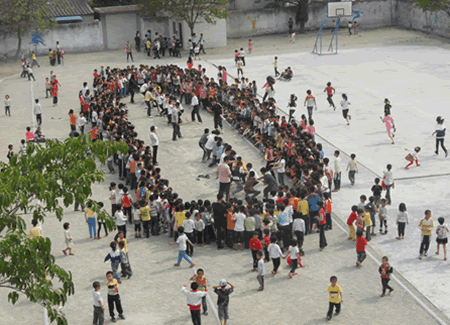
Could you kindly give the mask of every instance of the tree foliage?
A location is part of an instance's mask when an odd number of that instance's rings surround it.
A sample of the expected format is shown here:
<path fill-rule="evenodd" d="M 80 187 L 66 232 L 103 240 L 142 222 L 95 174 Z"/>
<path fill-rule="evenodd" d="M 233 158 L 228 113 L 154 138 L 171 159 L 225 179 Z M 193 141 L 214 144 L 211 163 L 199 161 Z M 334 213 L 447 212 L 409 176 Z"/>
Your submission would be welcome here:
<path fill-rule="evenodd" d="M 85 202 L 92 193 L 91 187 L 94 182 L 101 182 L 104 178 L 103 172 L 97 168 L 96 160 L 103 165 L 108 157 L 118 151 L 126 152 L 127 144 L 98 141 L 93 143 L 87 135 L 76 138 L 71 138 L 64 141 L 50 140 L 43 145 L 29 143 L 27 147 L 27 156 L 13 156 L 9 164 L 0 162 L 0 229 L 0 288 L 8 289 L 8 301 L 15 304 L 22 293 L 31 302 L 40 304 L 47 309 L 50 320 L 62 324 L 67 324 L 64 314 L 56 307 L 65 304 L 67 297 L 75 293 L 71 274 L 55 264 L 55 259 L 51 252 L 51 242 L 49 238 L 27 239 L 26 226 L 22 216 L 26 214 L 32 215 L 34 219 L 41 221 L 55 214 L 58 220 L 63 220 L 63 209 L 76 202 Z M 98 220 L 105 220 L 107 227 L 112 230 L 115 226 L 111 218 L 99 216 Z M 98 205 L 94 204 L 94 209 L 98 210 Z"/>
<path fill-rule="evenodd" d="M 192 35 L 194 32 L 194 27 L 196 23 L 203 21 L 210 24 L 215 24 L 218 19 L 224 19 L 229 16 L 228 12 L 225 8 L 228 4 L 229 0 L 141 0 L 141 5 L 147 14 L 158 17 L 159 16 L 177 19 L 185 21 L 190 29 Z"/>
<path fill-rule="evenodd" d="M 423 9 L 425 11 L 444 11 L 450 18 L 450 1 L 446 0 L 413 0 L 414 4 L 415 7 Z"/>
<path fill-rule="evenodd" d="M 43 30 L 57 26 L 57 21 L 50 19 L 49 12 L 51 12 L 51 7 L 60 3 L 62 0 L 17 0 L 13 1 L 7 0 L 0 0 L 0 16 L 1 26 L 4 32 L 17 34 L 18 38 L 18 47 L 15 56 L 17 58 L 20 52 L 22 43 L 22 35 L 27 31 L 31 29 L 39 30 L 43 31 Z"/>

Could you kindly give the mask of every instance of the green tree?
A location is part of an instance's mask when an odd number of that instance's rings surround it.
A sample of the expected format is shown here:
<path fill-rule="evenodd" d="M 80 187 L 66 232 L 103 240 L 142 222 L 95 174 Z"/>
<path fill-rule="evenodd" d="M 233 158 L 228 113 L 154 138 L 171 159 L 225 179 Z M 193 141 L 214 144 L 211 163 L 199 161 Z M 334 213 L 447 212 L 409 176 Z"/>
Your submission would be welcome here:
<path fill-rule="evenodd" d="M 265 5 L 266 8 L 281 9 L 286 8 L 293 9 L 293 12 L 295 12 L 295 23 L 300 26 L 300 32 L 303 33 L 305 29 L 305 26 L 309 18 L 308 10 L 309 8 L 309 0 L 272 0 Z"/>
<path fill-rule="evenodd" d="M 63 218 L 63 209 L 76 202 L 85 202 L 92 193 L 91 189 L 92 183 L 103 181 L 105 175 L 97 167 L 96 161 L 103 166 L 108 157 L 118 151 L 127 152 L 127 144 L 98 141 L 93 143 L 87 135 L 76 138 L 70 138 L 62 142 L 58 140 L 50 140 L 43 145 L 29 143 L 27 147 L 27 156 L 14 156 L 8 165 L 0 161 L 0 223 L 0 289 L 8 289 L 8 300 L 14 305 L 22 294 L 31 302 L 40 304 L 47 309 L 49 318 L 52 322 L 56 320 L 58 324 L 67 324 L 64 314 L 56 307 L 65 304 L 67 297 L 74 293 L 74 286 L 71 273 L 58 266 L 51 252 L 51 240 L 43 237 L 35 239 L 27 239 L 26 226 L 22 216 L 28 214 L 41 221 L 55 214 L 60 222 Z M 107 227 L 111 230 L 115 229 L 114 221 L 106 216 L 99 216 L 99 220 L 105 220 Z M 98 205 L 94 204 L 94 209 L 98 210 Z"/>
<path fill-rule="evenodd" d="M 413 0 L 414 4 L 415 7 L 423 9 L 425 11 L 444 11 L 450 18 L 450 1 L 446 0 Z"/>
<path fill-rule="evenodd" d="M 196 23 L 203 21 L 214 25 L 218 19 L 224 19 L 229 16 L 228 12 L 225 8 L 228 4 L 228 0 L 141 0 L 140 3 L 145 12 L 149 15 L 157 17 L 168 17 L 185 21 L 190 29 L 191 35 L 194 34 L 194 27 Z"/>
<path fill-rule="evenodd" d="M 8 0 L 0 0 L 0 26 L 5 33 L 10 33 L 17 34 L 18 40 L 18 45 L 15 57 L 17 59 L 20 53 L 22 44 L 22 37 L 26 31 L 33 29 L 42 31 L 49 28 L 54 28 L 58 23 L 49 16 L 52 7 L 58 5 L 63 0 L 16 0 L 12 1 Z"/>

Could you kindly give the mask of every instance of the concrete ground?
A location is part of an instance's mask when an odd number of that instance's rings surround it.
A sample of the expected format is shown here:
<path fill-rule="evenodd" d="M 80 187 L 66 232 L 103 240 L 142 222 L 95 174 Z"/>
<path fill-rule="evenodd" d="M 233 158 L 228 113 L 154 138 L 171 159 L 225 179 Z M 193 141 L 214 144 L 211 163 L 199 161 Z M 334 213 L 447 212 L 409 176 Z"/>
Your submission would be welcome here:
<path fill-rule="evenodd" d="M 420 201 L 428 202 L 434 194 L 432 210 L 439 204 L 438 198 L 448 195 L 443 189 L 445 178 L 441 177 L 419 181 L 409 179 L 397 183 L 390 225 L 392 234 L 395 206 L 400 200 L 410 198 L 407 203 L 415 217 L 407 231 L 411 231 L 404 243 L 393 243 L 390 236 L 378 236 L 371 242 L 369 250 L 377 259 L 386 254 L 392 257 L 393 266 L 402 272 L 408 281 L 396 273 L 401 284 L 391 281 L 395 291 L 390 297 L 379 298 L 381 287 L 376 262 L 368 258 L 360 270 L 355 268 L 355 248 L 338 225 L 344 225 L 340 218 L 345 219 L 351 206 L 360 194 L 367 194 L 375 174 L 361 166 L 356 187 L 348 189 L 344 178 L 344 189 L 334 197 L 333 206 L 337 216 L 333 230 L 326 233 L 329 247 L 319 252 L 317 235 L 306 236 L 304 268 L 298 270 L 299 275 L 291 280 L 287 278 L 288 269 L 282 261 L 281 273 L 274 278 L 266 275 L 266 289 L 263 293 L 256 292 L 257 282 L 251 270 L 251 252 L 219 251 L 213 246 L 197 247 L 193 259 L 198 267 L 203 267 L 213 286 L 223 277 L 236 286 L 230 305 L 230 324 L 258 324 L 265 321 L 281 324 L 296 322 L 302 324 L 324 324 L 328 300 L 326 291 L 330 275 L 337 275 L 344 292 L 343 312 L 332 322 L 343 324 L 377 323 L 420 324 L 432 324 L 437 322 L 406 291 L 410 291 L 445 322 L 450 323 L 443 312 L 448 303 L 440 288 L 445 288 L 445 266 L 442 261 L 427 260 L 417 264 L 418 234 L 412 230 L 420 218 Z M 1 116 L 0 158 L 6 160 L 7 144 L 12 143 L 17 149 L 27 126 L 31 125 L 31 93 L 42 100 L 44 109 L 43 133 L 49 136 L 65 139 L 69 131 L 68 109 L 78 107 L 77 93 L 84 81 L 91 82 L 93 69 L 102 66 L 120 67 L 127 64 L 121 51 L 68 55 L 64 67 L 52 67 L 62 84 L 59 106 L 53 107 L 50 99 L 44 99 L 44 79 L 51 69 L 46 61 L 34 71 L 37 81 L 32 84 L 18 77 L 21 68 L 15 64 L 2 65 L 3 75 L 16 74 L 0 83 L 0 95 L 9 94 L 12 99 L 12 118 Z M 181 268 L 172 268 L 177 252 L 176 246 L 168 246 L 170 239 L 165 235 L 148 239 L 129 238 L 130 259 L 135 275 L 129 280 L 125 280 L 120 289 L 126 320 L 121 324 L 190 324 L 188 308 L 180 291 L 181 285 L 186 284 L 193 271 L 183 262 Z M 184 138 L 177 142 L 171 142 L 171 129 L 162 118 L 147 119 L 140 97 L 137 105 L 130 105 L 130 118 L 141 138 L 148 142 L 148 130 L 150 125 L 157 125 L 160 139 L 160 164 L 163 176 L 184 200 L 214 198 L 217 191 L 213 170 L 200 163 L 201 153 L 197 143 L 205 127 L 212 127 L 212 118 L 203 112 L 204 124 L 185 122 L 181 127 Z M 102 262 L 107 252 L 111 235 L 98 241 L 90 239 L 83 215 L 70 208 L 65 211 L 64 221 L 71 222 L 75 244 L 73 257 L 62 256 L 61 250 L 64 246 L 62 224 L 52 215 L 43 224 L 43 233 L 52 239 L 54 254 L 59 265 L 73 272 L 76 293 L 64 308 L 70 324 L 89 324 L 92 320 L 91 283 L 97 280 L 103 283 L 102 294 L 106 301 L 104 274 L 111 268 Z M 419 33 L 393 29 L 365 31 L 359 39 L 341 37 L 340 44 L 342 49 L 391 47 L 400 44 L 436 46 L 446 50 L 448 45 Z M 254 51 L 247 59 L 250 78 L 259 78 L 257 60 L 268 60 L 264 56 L 285 53 L 307 52 L 312 49 L 316 34 L 302 35 L 295 45 L 287 43 L 285 35 L 253 37 Z M 42 324 L 42 309 L 22 299 L 14 306 L 7 303 L 6 290 L 2 290 L 0 317 L 7 325 L 14 321 L 29 324 Z M 258 170 L 262 163 L 260 154 L 231 129 L 226 128 L 225 139 L 248 162 L 252 162 Z M 206 60 L 199 63 L 206 65 L 210 75 L 216 76 L 211 64 L 233 56 L 234 48 L 246 46 L 247 40 L 230 40 L 227 48 L 208 50 Z M 117 177 L 106 174 L 105 183 L 94 185 L 94 199 L 107 203 L 109 181 L 118 181 Z M 323 142 L 326 155 L 330 156 L 336 147 L 342 149 L 348 140 L 331 141 L 334 137 L 325 132 Z M 340 122 L 341 117 L 321 114 L 317 133 L 322 134 L 335 119 Z M 358 150 L 362 150 L 366 144 L 358 139 L 368 131 L 364 126 L 359 126 L 351 139 Z M 157 64 L 184 64 L 186 58 L 175 60 L 163 59 Z M 136 63 L 156 64 L 142 55 L 136 55 Z M 212 313 L 203 319 L 203 324 L 216 324 Z M 196 181 L 196 175 L 209 173 L 212 179 Z M 417 197 L 418 190 L 426 193 L 427 187 L 434 189 L 430 195 Z M 359 162 L 370 167 L 370 154 Z M 281 100 L 283 91 L 292 92 L 287 85 L 285 89 L 277 88 Z M 366 83 L 364 74 L 353 77 Z M 384 69 L 384 62 L 377 62 L 377 69 Z M 323 84 L 322 80 L 314 80 L 312 85 Z M 291 90 L 300 93 L 304 91 L 304 87 Z M 269 274 L 271 264 L 266 264 L 266 274 Z M 306 63 L 302 70 L 306 73 L 309 67 Z M 436 166 L 437 173 L 446 166 Z M 366 51 L 362 51 L 361 60 L 366 57 Z M 343 156 L 343 167 L 348 162 Z M 379 138 L 385 140 L 382 131 Z M 210 296 L 216 301 L 215 293 Z"/>

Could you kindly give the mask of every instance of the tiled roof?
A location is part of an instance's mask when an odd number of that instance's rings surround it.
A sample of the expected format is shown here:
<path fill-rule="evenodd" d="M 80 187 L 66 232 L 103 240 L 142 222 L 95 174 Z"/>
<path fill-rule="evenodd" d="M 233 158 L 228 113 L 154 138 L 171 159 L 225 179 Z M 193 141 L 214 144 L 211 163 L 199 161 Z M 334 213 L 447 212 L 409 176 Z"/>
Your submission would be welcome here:
<path fill-rule="evenodd" d="M 127 12 L 140 10 L 138 5 L 128 5 L 126 6 L 118 6 L 102 7 L 98 7 L 94 8 L 94 11 L 97 13 L 103 14 L 110 13 L 114 13 Z"/>
<path fill-rule="evenodd" d="M 94 14 L 94 10 L 91 8 L 86 0 L 60 0 L 58 4 L 54 5 L 54 4 L 51 5 L 51 9 L 50 16 L 54 17 L 75 16 L 90 15 Z"/>

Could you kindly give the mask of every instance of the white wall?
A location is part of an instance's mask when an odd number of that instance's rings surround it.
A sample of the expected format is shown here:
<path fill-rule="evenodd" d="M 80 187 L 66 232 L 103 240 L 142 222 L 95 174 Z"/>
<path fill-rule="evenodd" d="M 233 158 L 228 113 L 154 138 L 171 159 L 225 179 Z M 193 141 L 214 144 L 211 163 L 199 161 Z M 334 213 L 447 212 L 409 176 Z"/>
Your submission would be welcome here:
<path fill-rule="evenodd" d="M 66 53 L 75 52 L 90 52 L 103 50 L 103 40 L 101 26 L 100 22 L 96 21 L 89 23 L 77 23 L 60 25 L 56 28 L 42 33 L 42 38 L 46 46 L 40 45 L 37 46 L 38 55 L 48 55 L 48 48 L 56 48 L 56 41 L 60 41 L 60 46 L 64 49 Z M 17 35 L 11 34 L 0 37 L 0 53 L 9 57 L 13 57 L 16 51 L 18 43 Z M 38 32 L 34 31 L 31 31 L 22 37 L 22 50 L 26 53 L 28 53 L 29 49 L 34 50 L 34 45 L 28 45 L 31 41 L 31 35 Z"/>
<path fill-rule="evenodd" d="M 397 1 L 397 24 L 402 27 L 414 29 L 434 34 L 448 38 L 450 35 L 450 18 L 444 11 L 432 12 L 425 12 L 421 9 L 414 7 L 412 1 Z"/>
<path fill-rule="evenodd" d="M 229 38 L 238 37 L 249 37 L 253 35 L 259 35 L 279 33 L 288 33 L 288 22 L 289 18 L 295 18 L 295 10 L 286 8 L 281 10 L 264 9 L 262 10 L 231 10 L 229 18 L 227 20 L 227 35 Z M 395 0 L 378 0 L 374 1 L 353 1 L 353 11 L 359 11 L 360 17 L 356 19 L 362 28 L 371 28 L 385 26 L 390 26 L 395 23 Z M 326 3 L 323 2 L 309 4 L 309 19 L 305 26 L 306 30 L 315 30 L 319 29 L 324 16 Z M 340 23 L 345 25 L 350 18 L 343 18 Z M 350 19 L 358 15 L 355 13 Z M 297 24 L 296 29 L 300 28 Z"/>
<path fill-rule="evenodd" d="M 102 20 L 106 19 L 107 45 L 107 49 L 118 49 L 123 48 L 125 52 L 125 49 L 126 44 L 128 40 L 134 45 L 134 40 L 135 34 L 138 29 L 136 13 L 134 12 L 127 12 L 129 13 L 110 14 L 102 15 Z"/>

